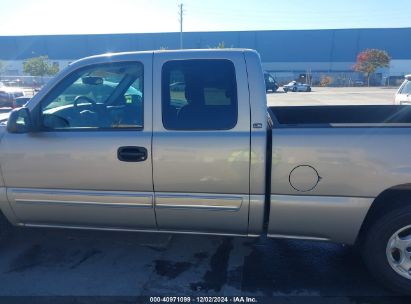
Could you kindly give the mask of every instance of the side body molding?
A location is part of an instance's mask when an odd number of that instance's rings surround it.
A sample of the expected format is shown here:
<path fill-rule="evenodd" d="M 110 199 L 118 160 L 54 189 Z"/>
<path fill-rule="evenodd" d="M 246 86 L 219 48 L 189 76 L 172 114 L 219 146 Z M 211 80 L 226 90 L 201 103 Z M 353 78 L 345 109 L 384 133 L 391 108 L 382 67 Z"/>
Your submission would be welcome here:
<path fill-rule="evenodd" d="M 219 211 L 240 211 L 243 201 L 243 196 L 215 195 L 217 196 L 209 195 L 199 195 L 173 194 L 169 194 L 160 194 L 156 195 L 156 208 L 160 209 L 164 208 L 168 208 L 191 209 L 214 210 Z"/>
<path fill-rule="evenodd" d="M 225 194 L 189 193 L 170 193 L 160 192 L 155 195 L 156 220 L 162 225 L 158 227 L 160 231 L 169 231 L 192 232 L 218 234 L 231 234 L 246 235 L 245 225 L 248 221 L 249 211 L 249 195 Z"/>

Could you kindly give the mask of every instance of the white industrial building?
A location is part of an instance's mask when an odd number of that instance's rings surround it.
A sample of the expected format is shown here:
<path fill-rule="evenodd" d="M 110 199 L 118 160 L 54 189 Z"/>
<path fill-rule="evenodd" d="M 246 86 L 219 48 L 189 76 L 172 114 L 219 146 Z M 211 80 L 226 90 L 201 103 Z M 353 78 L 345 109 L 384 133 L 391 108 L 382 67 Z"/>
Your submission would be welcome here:
<path fill-rule="evenodd" d="M 184 33 L 184 48 L 208 48 L 217 46 L 222 41 L 226 47 L 245 48 L 256 49 L 260 54 L 264 69 L 270 72 L 280 81 L 284 81 L 308 76 L 317 81 L 323 75 L 328 75 L 334 78 L 335 85 L 346 85 L 351 83 L 355 80 L 362 79 L 362 74 L 354 73 L 352 69 L 358 53 L 368 48 L 375 48 L 387 51 L 392 59 L 389 68 L 378 70 L 373 79 L 373 84 L 386 84 L 400 81 L 402 76 L 411 72 L 411 38 L 411 28 L 392 28 L 388 29 L 347 29 L 325 30 L 255 31 L 225 32 L 194 32 Z M 152 33 L 150 34 L 117 34 L 95 35 L 62 35 L 40 36 L 0 36 L 0 59 L 3 64 L 2 77 L 23 76 L 23 63 L 27 58 L 47 55 L 52 63 L 58 64 L 61 69 L 71 62 L 86 56 L 110 52 L 149 50 L 164 48 L 171 49 L 179 49 L 179 33 Z"/>

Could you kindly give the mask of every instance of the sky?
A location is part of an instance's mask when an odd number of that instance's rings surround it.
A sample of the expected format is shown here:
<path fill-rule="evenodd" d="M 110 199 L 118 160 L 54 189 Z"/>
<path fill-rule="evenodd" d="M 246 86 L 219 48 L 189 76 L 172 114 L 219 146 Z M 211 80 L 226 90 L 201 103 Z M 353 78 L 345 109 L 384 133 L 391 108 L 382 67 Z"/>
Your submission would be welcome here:
<path fill-rule="evenodd" d="M 192 32 L 199 31 L 236 31 L 259 30 L 316 29 L 362 28 L 411 27 L 411 1 L 407 0 L 261 0 L 120 0 L 112 1 L 100 0 L 0 0 L 0 36 L 25 35 L 84 34 L 125 33 L 179 32 L 178 4 L 184 3 L 183 30 Z"/>

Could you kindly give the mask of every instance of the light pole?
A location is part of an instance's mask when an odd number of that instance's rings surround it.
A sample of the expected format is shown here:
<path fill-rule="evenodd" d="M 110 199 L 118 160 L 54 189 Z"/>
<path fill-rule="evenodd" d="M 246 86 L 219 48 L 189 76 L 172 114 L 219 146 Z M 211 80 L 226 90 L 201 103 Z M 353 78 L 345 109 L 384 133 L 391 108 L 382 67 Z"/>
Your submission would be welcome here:
<path fill-rule="evenodd" d="M 181 4 L 183 3 L 179 4 L 179 14 L 180 30 L 180 49 L 183 49 L 183 15 L 184 11 L 183 8 L 183 4 Z"/>

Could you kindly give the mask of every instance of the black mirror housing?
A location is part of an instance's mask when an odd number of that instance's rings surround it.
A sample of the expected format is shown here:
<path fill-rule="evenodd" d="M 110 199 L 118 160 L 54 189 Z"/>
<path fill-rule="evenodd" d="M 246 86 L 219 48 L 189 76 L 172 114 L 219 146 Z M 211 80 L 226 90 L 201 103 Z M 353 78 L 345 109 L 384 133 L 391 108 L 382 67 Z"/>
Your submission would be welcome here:
<path fill-rule="evenodd" d="M 10 133 L 29 133 L 33 128 L 30 112 L 28 108 L 24 107 L 21 108 L 12 110 L 10 113 L 9 118 L 7 124 L 7 131 Z"/>

